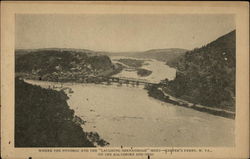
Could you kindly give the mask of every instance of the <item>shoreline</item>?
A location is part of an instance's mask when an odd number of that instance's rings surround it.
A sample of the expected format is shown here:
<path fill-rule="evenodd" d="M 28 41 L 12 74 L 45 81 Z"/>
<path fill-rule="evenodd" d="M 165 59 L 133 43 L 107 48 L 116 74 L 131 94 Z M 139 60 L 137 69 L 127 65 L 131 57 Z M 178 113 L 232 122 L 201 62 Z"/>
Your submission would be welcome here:
<path fill-rule="evenodd" d="M 135 146 L 142 146 L 146 144 L 162 146 L 169 145 L 182 146 L 187 146 L 189 142 L 185 135 L 194 135 L 197 140 L 195 141 L 196 145 L 202 143 L 211 144 L 209 140 L 204 139 L 203 135 L 207 135 L 210 139 L 215 136 L 228 136 L 226 130 L 230 131 L 234 129 L 234 120 L 221 117 L 182 107 L 177 107 L 172 104 L 163 102 L 154 98 L 150 98 L 146 90 L 142 88 L 130 87 L 118 87 L 115 85 L 111 85 L 81 84 L 77 83 L 71 86 L 63 83 L 63 88 L 58 88 L 62 85 L 59 83 L 52 83 L 44 81 L 35 83 L 35 80 L 33 84 L 37 84 L 44 88 L 48 88 L 49 84 L 52 89 L 52 85 L 59 86 L 56 90 L 60 90 L 66 87 L 71 87 L 74 93 L 68 93 L 68 88 L 65 93 L 71 98 L 67 102 L 71 109 L 75 111 L 76 115 L 83 118 L 86 122 L 85 126 L 85 131 L 89 132 L 93 131 L 98 133 L 104 140 L 110 143 L 109 147 L 116 146 L 121 143 L 124 146 L 128 145 Z M 148 130 L 149 128 L 159 132 L 158 136 L 155 140 L 149 141 L 146 140 L 148 136 L 153 139 L 155 134 L 149 130 L 144 136 L 146 143 L 140 141 L 141 136 L 139 132 Z M 233 144 L 227 140 L 221 139 L 215 146 L 219 146 L 221 142 L 229 142 L 229 146 Z M 107 129 L 106 124 L 112 125 L 113 129 Z M 104 94 L 100 100 L 96 100 L 99 96 L 99 94 Z M 194 130 L 197 124 L 200 125 L 199 130 Z M 226 123 L 225 128 L 219 126 L 223 123 Z M 181 137 L 175 138 L 176 132 Z M 205 127 L 209 130 L 203 132 Z M 114 97 L 110 96 L 115 91 Z M 189 124 L 193 128 L 188 127 Z M 128 126 L 131 129 L 127 130 Z M 177 145 L 173 143 L 177 142 Z M 136 95 L 138 96 L 133 99 Z M 194 146 L 193 144 L 189 146 Z"/>
<path fill-rule="evenodd" d="M 186 101 L 182 99 L 179 99 L 168 94 L 161 90 L 157 87 L 158 88 L 152 87 L 150 88 L 146 88 L 147 91 L 149 96 L 161 101 L 168 103 L 170 103 L 177 106 L 180 106 L 193 109 L 201 112 L 205 112 L 210 114 L 227 118 L 234 119 L 235 119 L 235 112 L 219 108 L 215 108 L 201 105 L 200 104 L 196 104 Z M 153 93 L 155 92 L 156 94 Z M 158 96 L 155 95 L 157 94 Z"/>
<path fill-rule="evenodd" d="M 205 112 L 210 114 L 227 118 L 234 119 L 235 119 L 235 112 L 219 108 L 215 108 L 192 103 L 181 99 L 176 98 L 164 92 L 158 88 L 157 87 L 157 91 L 154 87 L 153 90 L 150 90 L 149 88 L 143 88 L 148 92 L 148 96 L 161 101 L 175 105 L 193 109 L 201 112 Z M 60 82 L 48 81 L 29 79 L 23 79 L 25 80 L 29 80 L 39 82 L 49 82 L 57 84 L 59 84 L 62 86 L 59 88 L 63 88 L 62 84 L 70 84 L 68 85 L 77 84 L 84 84 L 99 85 L 110 86 L 123 87 L 116 84 L 112 84 L 108 85 L 108 84 L 97 83 L 93 83 L 71 82 Z M 133 88 L 137 88 L 144 89 L 142 88 L 144 87 L 136 86 L 127 86 L 126 87 Z M 150 91 L 156 91 L 158 92 L 157 96 L 151 93 L 150 92 Z"/>
<path fill-rule="evenodd" d="M 67 111 L 73 112 L 71 121 L 70 119 L 69 121 L 73 123 L 80 128 L 81 128 L 87 141 L 90 142 L 91 146 L 89 147 L 101 147 L 108 146 L 110 143 L 102 138 L 102 136 L 100 136 L 98 132 L 94 131 L 86 131 L 86 125 L 85 127 L 86 122 L 87 122 L 85 118 L 83 118 L 76 114 L 74 109 L 71 109 L 70 105 L 69 105 L 68 101 L 70 97 L 70 94 L 74 93 L 70 85 L 60 85 L 63 83 L 59 82 L 40 81 L 38 80 L 21 79 L 17 79 L 17 80 L 22 82 L 29 87 L 32 88 L 32 87 L 46 92 L 53 92 L 50 95 L 58 94 L 60 96 L 55 96 L 56 98 L 52 100 L 53 99 L 49 100 L 52 101 L 57 99 L 62 102 L 58 107 L 62 105 L 64 106 Z M 44 106 L 45 107 L 48 105 L 41 103 L 37 103 L 40 104 Z M 49 99 L 45 98 L 44 98 L 45 101 Z M 74 147 L 80 147 L 80 146 L 71 146 Z M 34 112 L 39 114 L 41 112 Z M 16 85 L 19 82 L 15 82 Z M 46 84 L 42 86 L 40 84 Z M 54 110 L 54 106 L 53 108 L 50 110 Z M 50 85 L 53 83 L 53 86 Z M 86 146 L 82 146 L 81 147 L 85 147 Z M 61 146 L 64 147 L 66 146 Z"/>

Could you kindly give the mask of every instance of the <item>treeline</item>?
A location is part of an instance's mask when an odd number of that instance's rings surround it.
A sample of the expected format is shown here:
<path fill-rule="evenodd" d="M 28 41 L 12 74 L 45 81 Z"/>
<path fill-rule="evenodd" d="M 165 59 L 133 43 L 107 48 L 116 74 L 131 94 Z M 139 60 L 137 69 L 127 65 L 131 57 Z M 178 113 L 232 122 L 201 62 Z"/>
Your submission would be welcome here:
<path fill-rule="evenodd" d="M 90 53 L 80 52 L 65 50 L 53 50 L 44 49 L 46 50 L 38 49 L 40 50 L 28 51 L 25 54 L 23 49 L 21 54 L 20 51 L 16 51 L 15 66 L 15 72 L 21 74 L 25 74 L 29 77 L 39 77 L 44 80 L 55 79 L 71 79 L 78 78 L 80 76 L 109 76 L 122 70 L 119 66 L 115 66 L 111 61 L 109 57 L 105 55 L 99 55 Z"/>
<path fill-rule="evenodd" d="M 117 52 L 113 53 L 107 52 L 103 53 L 109 56 L 123 56 L 136 58 L 149 59 L 154 59 L 160 61 L 164 61 L 164 62 L 168 61 L 172 61 L 180 56 L 184 55 L 187 50 L 186 49 L 174 48 L 170 48 L 166 49 L 155 49 L 139 52 Z"/>
<path fill-rule="evenodd" d="M 34 86 L 26 83 L 23 81 L 16 78 L 15 81 L 15 147 L 93 147 L 97 145 L 104 146 L 108 144 L 107 142 L 101 139 L 97 133 L 88 133 L 83 130 L 81 126 L 82 122 L 81 122 L 80 118 L 74 115 L 74 111 L 70 109 L 66 101 L 68 98 L 66 94 L 62 91 L 57 91 L 49 89 L 44 89 L 38 86 Z"/>
<path fill-rule="evenodd" d="M 208 106 L 214 107 L 218 107 L 231 110 L 235 110 L 235 87 L 236 65 L 236 53 L 235 30 L 202 47 L 186 52 L 187 53 L 176 61 L 172 61 L 171 65 L 177 68 L 177 72 L 175 80 L 171 81 L 165 81 L 166 84 L 164 88 L 165 91 L 172 95 L 191 102 Z"/>
<path fill-rule="evenodd" d="M 152 75 L 152 71 L 145 69 L 139 68 L 141 69 L 137 69 L 137 75 L 142 76 L 140 77 L 145 77 L 150 75 L 151 73 Z"/>
<path fill-rule="evenodd" d="M 119 59 L 118 61 L 130 67 L 132 67 L 137 68 L 142 67 L 143 63 L 144 65 L 144 60 L 131 59 L 127 58 L 125 59 L 124 57 L 123 59 Z"/>

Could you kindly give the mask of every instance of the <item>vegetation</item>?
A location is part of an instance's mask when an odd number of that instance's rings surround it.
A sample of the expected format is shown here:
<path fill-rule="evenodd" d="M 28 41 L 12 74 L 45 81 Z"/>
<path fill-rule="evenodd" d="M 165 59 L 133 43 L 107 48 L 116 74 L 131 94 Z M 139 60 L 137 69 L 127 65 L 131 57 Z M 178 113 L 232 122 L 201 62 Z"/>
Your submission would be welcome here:
<path fill-rule="evenodd" d="M 175 59 L 185 54 L 186 51 L 189 51 L 185 49 L 175 48 L 171 48 L 167 49 L 155 49 L 149 50 L 143 53 L 143 55 L 139 55 L 145 57 L 143 58 L 148 58 L 155 59 L 161 61 L 170 61 Z"/>
<path fill-rule="evenodd" d="M 166 102 L 176 105 L 180 105 L 178 102 L 173 100 L 169 99 L 169 96 L 167 96 L 163 93 L 164 92 L 158 89 L 160 86 L 159 84 L 155 84 L 150 86 L 145 87 L 146 90 L 148 90 L 148 95 L 151 97 L 155 98 L 164 102 Z"/>
<path fill-rule="evenodd" d="M 48 89 L 44 89 L 38 86 L 34 86 L 26 83 L 23 81 L 16 78 L 15 81 L 15 147 L 93 147 L 96 145 L 104 146 L 108 144 L 107 142 L 101 139 L 97 133 L 88 133 L 84 132 L 81 125 L 85 122 L 78 117 L 74 115 L 74 111 L 70 109 L 66 101 L 68 98 L 66 94 L 62 91 L 59 92 L 54 90 Z"/>
<path fill-rule="evenodd" d="M 152 73 L 152 71 L 144 69 L 137 69 L 137 73 L 138 75 L 143 77 L 148 76 Z"/>
<path fill-rule="evenodd" d="M 22 75 L 22 77 L 25 73 L 27 77 L 32 78 L 41 78 L 42 80 L 53 81 L 62 81 L 69 80 L 73 81 L 87 76 L 109 76 L 119 72 L 123 69 L 118 65 L 113 65 L 111 61 L 108 56 L 103 55 L 99 55 L 87 52 L 73 51 L 69 50 L 45 49 L 38 49 L 40 50 L 35 50 L 23 51 L 17 50 L 16 53 L 15 72 Z"/>
<path fill-rule="evenodd" d="M 162 90 L 158 89 L 161 88 L 161 84 L 153 84 L 155 85 L 148 86 L 144 89 L 147 89 L 148 91 L 148 95 L 151 97 L 155 98 L 164 102 L 170 103 L 174 105 L 179 106 L 190 108 L 200 111 L 209 113 L 211 114 L 220 116 L 233 119 L 235 118 L 235 113 L 228 112 L 224 110 L 211 109 L 211 108 L 204 106 L 198 106 L 195 104 L 184 101 L 172 99 L 167 95 L 164 94 Z"/>
<path fill-rule="evenodd" d="M 103 54 L 114 56 L 126 56 L 130 57 L 139 58 L 153 59 L 166 62 L 167 61 L 172 61 L 180 56 L 184 55 L 186 51 L 189 51 L 185 49 L 175 48 L 171 48 L 167 49 L 154 49 L 142 52 L 129 52 L 113 53 L 109 53 L 107 52 Z"/>
<path fill-rule="evenodd" d="M 186 100 L 195 103 L 213 107 L 217 107 L 231 110 L 235 110 L 235 74 L 236 66 L 235 50 L 236 52 L 235 43 L 235 31 L 232 31 L 203 47 L 189 51 L 177 61 L 173 64 L 177 68 L 177 72 L 175 80 L 171 81 L 165 81 L 164 91 L 172 95 Z"/>
<path fill-rule="evenodd" d="M 144 62 L 144 60 L 130 59 L 119 59 L 118 61 L 130 67 L 132 67 L 137 68 L 142 66 Z"/>
<path fill-rule="evenodd" d="M 180 61 L 185 54 L 184 54 L 180 56 L 178 56 L 178 57 L 167 60 L 166 64 L 169 66 L 177 69 L 178 62 Z"/>

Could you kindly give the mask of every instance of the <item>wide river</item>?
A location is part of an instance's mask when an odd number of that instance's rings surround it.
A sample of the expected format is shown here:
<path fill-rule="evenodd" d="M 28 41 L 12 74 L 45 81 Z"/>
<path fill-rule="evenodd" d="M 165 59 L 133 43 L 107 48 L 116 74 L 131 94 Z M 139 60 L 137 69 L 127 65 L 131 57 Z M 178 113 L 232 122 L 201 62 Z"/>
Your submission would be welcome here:
<path fill-rule="evenodd" d="M 74 93 L 70 93 L 67 89 L 65 92 L 69 95 L 68 105 L 74 110 L 76 115 L 87 122 L 83 125 L 83 129 L 89 132 L 91 131 L 98 132 L 101 137 L 110 143 L 110 146 L 140 146 L 144 147 L 153 146 L 165 147 L 176 146 L 180 146 L 184 147 L 189 146 L 234 146 L 234 136 L 235 120 L 217 116 L 187 108 L 176 106 L 169 103 L 165 103 L 148 96 L 147 92 L 142 86 L 138 87 L 128 86 L 124 85 L 120 87 L 113 85 L 77 84 L 63 84 L 63 87 L 68 87 L 72 89 Z M 168 66 L 163 62 L 152 60 L 146 60 L 147 65 L 141 66 L 153 72 L 149 77 L 138 77 L 136 72 L 124 70 L 115 76 L 119 77 L 139 78 L 152 82 L 160 82 L 160 80 L 167 78 L 170 80 L 174 79 L 176 71 Z M 60 86 L 61 84 L 57 83 L 25 80 L 26 82 L 44 87 Z M 111 61 L 116 62 L 117 57 L 113 57 Z"/>
<path fill-rule="evenodd" d="M 101 137 L 110 143 L 110 146 L 141 146 L 145 147 L 150 146 L 159 146 L 163 147 L 170 146 L 234 146 L 234 120 L 212 115 L 187 108 L 175 106 L 171 104 L 162 102 L 148 96 L 146 91 L 142 88 L 126 86 L 119 87 L 115 85 L 108 86 L 104 85 L 84 84 L 63 84 L 63 87 L 68 87 L 72 88 L 73 92 L 65 91 L 69 97 L 68 103 L 70 108 L 74 110 L 76 115 L 87 121 L 83 127 L 85 131 L 91 131 L 98 132 Z M 34 81 L 27 80 L 26 82 L 47 88 L 53 86 L 61 86 L 57 83 Z"/>

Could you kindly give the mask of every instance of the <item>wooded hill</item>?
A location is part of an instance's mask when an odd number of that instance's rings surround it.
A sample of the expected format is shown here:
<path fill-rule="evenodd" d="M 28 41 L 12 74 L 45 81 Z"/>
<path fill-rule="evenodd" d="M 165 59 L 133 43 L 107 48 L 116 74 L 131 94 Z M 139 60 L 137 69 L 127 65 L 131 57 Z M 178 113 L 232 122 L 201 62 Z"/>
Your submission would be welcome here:
<path fill-rule="evenodd" d="M 80 123 L 77 121 L 81 118 L 75 116 L 74 111 L 70 109 L 66 101 L 69 97 L 62 91 L 57 91 L 49 89 L 44 89 L 38 86 L 34 86 L 26 83 L 23 81 L 16 78 L 15 81 L 15 147 L 93 147 L 96 145 L 104 146 L 108 144 L 107 142 L 100 138 L 98 134 L 93 132 L 88 133 L 83 130 Z"/>
<path fill-rule="evenodd" d="M 229 109 L 235 109 L 235 87 L 236 65 L 236 34 L 235 30 L 231 32 L 200 48 L 189 51 L 183 56 L 174 64 L 177 69 L 177 72 L 175 80 L 167 82 L 167 86 L 165 89 L 167 92 L 177 97 L 196 103 L 202 104 L 213 107 L 219 107 Z"/>
<path fill-rule="evenodd" d="M 186 51 L 189 51 L 185 49 L 175 48 L 169 48 L 167 49 L 155 49 L 139 52 L 122 52 L 114 53 L 106 52 L 102 53 L 105 54 L 109 56 L 124 56 L 138 58 L 153 59 L 166 62 L 167 61 L 171 61 L 179 57 L 180 56 L 184 55 Z"/>
<path fill-rule="evenodd" d="M 15 67 L 15 72 L 21 74 L 28 74 L 31 78 L 31 76 L 38 76 L 45 80 L 56 81 L 54 80 L 81 78 L 81 76 L 107 76 L 111 75 L 115 73 L 120 69 L 112 63 L 109 57 L 105 55 L 101 55 L 87 51 L 87 52 L 80 50 L 49 49 L 40 49 L 36 50 L 27 50 L 25 53 L 25 50 L 16 50 Z"/>

